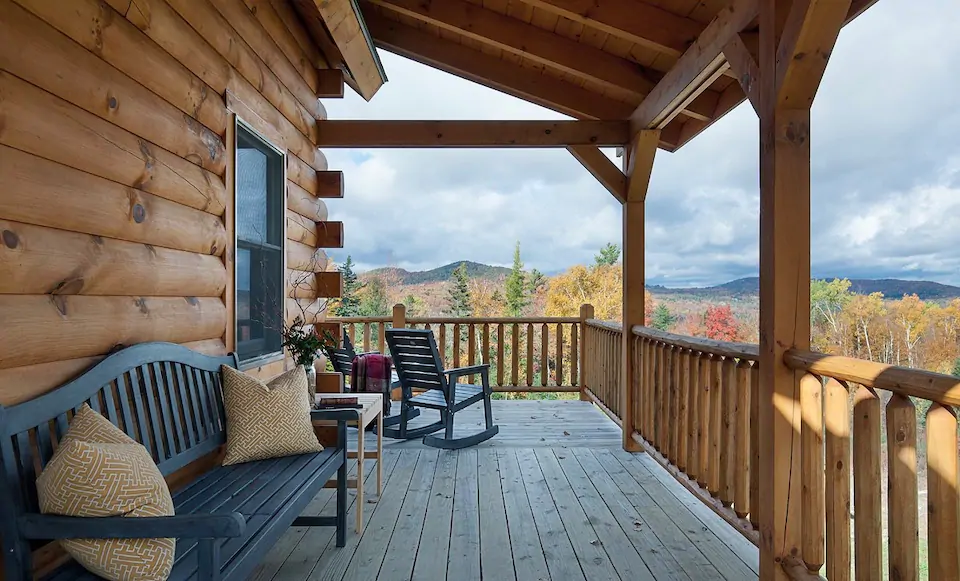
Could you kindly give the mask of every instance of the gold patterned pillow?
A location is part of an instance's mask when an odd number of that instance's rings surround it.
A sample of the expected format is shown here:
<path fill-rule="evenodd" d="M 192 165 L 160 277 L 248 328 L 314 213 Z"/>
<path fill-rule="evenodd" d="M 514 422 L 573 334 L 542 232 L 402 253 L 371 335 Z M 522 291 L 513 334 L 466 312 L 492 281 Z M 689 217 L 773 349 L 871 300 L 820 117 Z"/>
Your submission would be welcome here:
<path fill-rule="evenodd" d="M 222 465 L 228 465 L 293 455 L 320 452 L 324 448 L 318 441 L 312 426 L 306 376 L 302 367 L 298 366 L 266 383 L 227 366 L 222 366 L 224 408 L 226 416 L 226 453 Z"/>
<path fill-rule="evenodd" d="M 36 482 L 41 513 L 83 517 L 105 517 L 109 516 L 142 517 L 173 516 L 174 506 L 165 480 L 145 448 L 130 438 L 100 414 L 85 405 L 75 416 L 52 458 Z M 175 553 L 175 538 L 154 539 L 66 539 L 59 541 L 67 553 L 88 570 L 106 579 L 115 581 L 164 580 L 168 578 L 173 565 Z"/>

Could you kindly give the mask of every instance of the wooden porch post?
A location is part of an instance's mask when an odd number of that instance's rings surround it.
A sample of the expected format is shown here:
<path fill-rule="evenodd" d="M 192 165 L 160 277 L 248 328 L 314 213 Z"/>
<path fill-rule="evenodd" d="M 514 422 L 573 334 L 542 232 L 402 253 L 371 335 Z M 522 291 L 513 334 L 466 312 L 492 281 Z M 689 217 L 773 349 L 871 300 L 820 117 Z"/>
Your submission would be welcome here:
<path fill-rule="evenodd" d="M 642 130 L 636 135 L 633 142 L 626 148 L 624 156 L 624 172 L 627 178 L 626 196 L 622 208 L 623 222 L 622 233 L 623 268 L 622 285 L 623 336 L 622 345 L 622 397 L 621 401 L 622 445 L 626 451 L 640 451 L 641 447 L 632 437 L 635 427 L 634 408 L 635 388 L 639 380 L 639 371 L 632 356 L 632 328 L 636 325 L 643 325 L 645 320 L 644 303 L 645 269 L 644 255 L 645 247 L 645 200 L 660 135 L 660 130 Z M 644 406 L 650 402 L 642 402 Z"/>
<path fill-rule="evenodd" d="M 783 564 L 797 562 L 801 555 L 801 452 L 800 375 L 783 364 L 783 353 L 790 348 L 810 349 L 810 108 L 851 0 L 760 0 L 760 44 L 759 48 L 760 92 L 760 347 L 759 430 L 759 477 L 760 579 L 765 580 L 787 580 Z"/>
<path fill-rule="evenodd" d="M 580 384 L 579 395 L 581 401 L 591 401 L 590 397 L 586 394 L 585 388 L 589 388 L 593 389 L 588 382 L 590 377 L 588 370 L 592 370 L 592 362 L 588 360 L 589 356 L 587 321 L 593 319 L 595 315 L 595 311 L 593 306 L 589 304 L 582 304 L 580 310 L 580 329 L 579 360 Z"/>

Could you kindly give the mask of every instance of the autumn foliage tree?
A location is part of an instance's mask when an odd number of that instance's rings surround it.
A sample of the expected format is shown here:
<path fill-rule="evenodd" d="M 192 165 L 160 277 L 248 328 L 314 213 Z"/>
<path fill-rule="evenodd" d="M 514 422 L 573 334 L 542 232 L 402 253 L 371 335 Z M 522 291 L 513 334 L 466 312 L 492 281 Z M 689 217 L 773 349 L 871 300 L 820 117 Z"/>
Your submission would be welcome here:
<path fill-rule="evenodd" d="M 740 329 L 737 321 L 729 305 L 719 305 L 708 307 L 703 316 L 703 325 L 704 333 L 708 338 L 721 341 L 727 341 L 731 342 L 740 340 Z"/>

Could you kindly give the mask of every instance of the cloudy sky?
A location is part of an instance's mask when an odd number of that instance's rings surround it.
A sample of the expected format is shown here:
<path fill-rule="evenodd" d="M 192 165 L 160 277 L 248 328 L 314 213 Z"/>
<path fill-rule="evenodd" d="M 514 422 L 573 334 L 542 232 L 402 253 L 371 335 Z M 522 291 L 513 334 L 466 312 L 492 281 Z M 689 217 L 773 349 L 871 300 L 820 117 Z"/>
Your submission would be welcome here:
<path fill-rule="evenodd" d="M 925 279 L 960 285 L 960 39 L 960 2 L 951 0 L 882 0 L 842 31 L 812 112 L 813 273 L 818 276 Z M 553 273 L 590 260 L 604 243 L 620 241 L 620 205 L 564 150 L 326 150 L 331 167 L 345 170 L 346 198 L 329 202 L 331 218 L 345 221 L 346 247 L 332 254 L 338 262 L 350 254 L 362 270 L 387 265 L 420 271 L 463 259 L 508 266 L 516 240 L 520 242 L 526 267 Z M 647 283 L 677 286 L 714 284 L 758 273 L 758 122 L 750 106 L 744 103 L 675 154 L 658 151 L 647 201 Z M 561 115 L 381 50 L 389 81 L 368 104 L 354 94 L 324 103 L 331 118 L 374 119 L 565 119 Z"/>

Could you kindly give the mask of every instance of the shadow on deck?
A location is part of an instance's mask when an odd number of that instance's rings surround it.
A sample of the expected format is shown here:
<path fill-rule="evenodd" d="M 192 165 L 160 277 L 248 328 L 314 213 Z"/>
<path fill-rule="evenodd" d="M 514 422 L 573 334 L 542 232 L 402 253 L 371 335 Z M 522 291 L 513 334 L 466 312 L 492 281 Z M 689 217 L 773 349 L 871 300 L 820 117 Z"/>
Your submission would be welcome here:
<path fill-rule="evenodd" d="M 290 528 L 252 578 L 258 580 L 423 580 L 427 581 L 516 580 L 744 580 L 757 578 L 757 549 L 686 490 L 650 457 L 620 450 L 620 429 L 590 403 L 575 401 L 496 401 L 494 410 L 501 434 L 479 447 L 455 451 L 437 451 L 415 441 L 384 441 L 384 489 L 377 499 L 373 462 L 368 460 L 363 534 L 349 530 L 347 547 L 335 548 L 332 529 Z M 333 490 L 323 490 L 304 514 L 333 514 Z M 469 432 L 480 425 L 482 413 L 459 413 L 457 431 Z"/>

